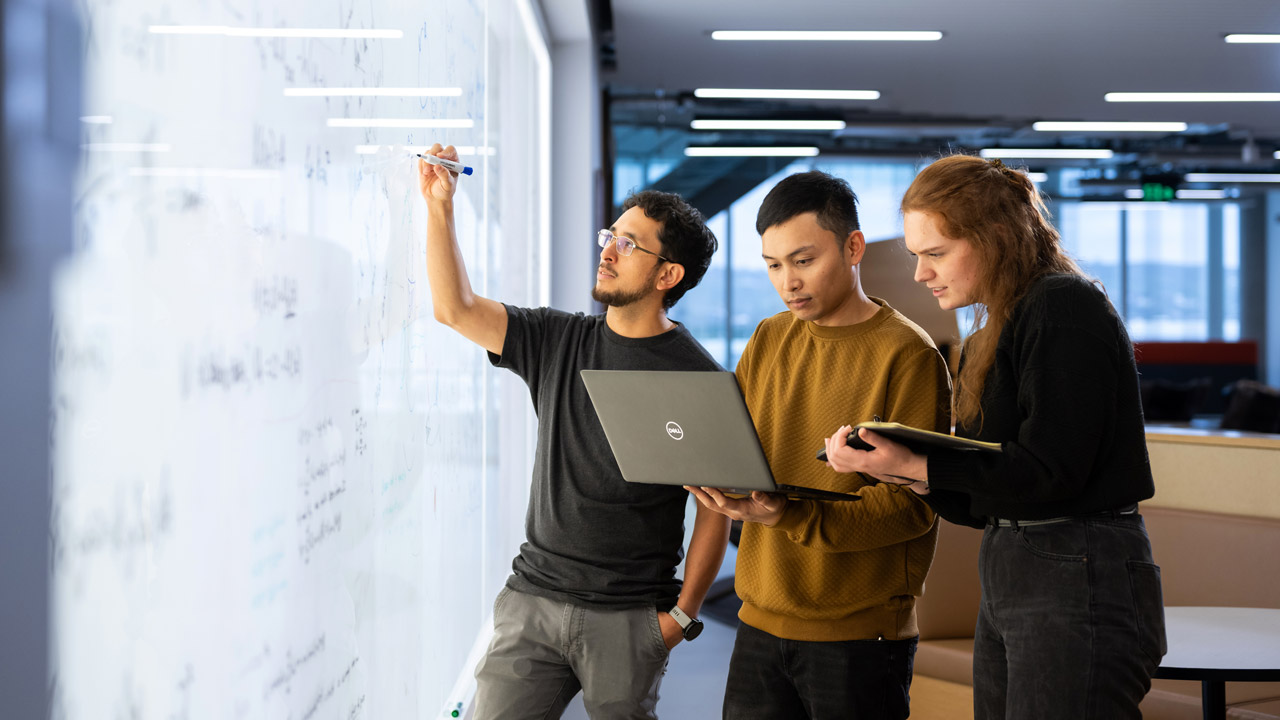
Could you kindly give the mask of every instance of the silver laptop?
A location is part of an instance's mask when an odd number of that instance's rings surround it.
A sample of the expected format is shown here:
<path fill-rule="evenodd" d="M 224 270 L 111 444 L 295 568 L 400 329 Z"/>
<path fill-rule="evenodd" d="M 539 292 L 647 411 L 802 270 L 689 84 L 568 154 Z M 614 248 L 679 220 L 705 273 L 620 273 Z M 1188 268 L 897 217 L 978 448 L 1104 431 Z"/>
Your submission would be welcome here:
<path fill-rule="evenodd" d="M 635 371 L 581 370 L 582 377 L 624 479 L 634 483 L 717 487 L 729 493 L 747 494 L 755 490 L 785 494 L 790 497 L 838 501 L 861 500 L 857 495 L 779 484 L 775 483 L 734 374 L 727 372 Z"/>

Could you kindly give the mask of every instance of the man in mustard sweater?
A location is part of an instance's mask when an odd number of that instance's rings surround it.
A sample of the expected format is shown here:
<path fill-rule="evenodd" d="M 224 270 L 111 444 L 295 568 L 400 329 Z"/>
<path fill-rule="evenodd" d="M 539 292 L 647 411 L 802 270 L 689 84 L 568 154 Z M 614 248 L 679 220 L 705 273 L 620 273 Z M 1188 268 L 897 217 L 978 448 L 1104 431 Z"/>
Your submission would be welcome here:
<path fill-rule="evenodd" d="M 876 418 L 949 433 L 950 379 L 940 354 L 924 331 L 882 301 L 863 294 L 858 271 L 866 242 L 858 227 L 855 195 L 844 181 L 816 171 L 789 176 L 769 192 L 757 216 L 769 278 L 790 310 L 760 322 L 737 365 L 736 374 L 777 482 L 858 493 L 858 502 L 799 501 L 760 492 L 735 500 L 712 488 L 688 488 L 704 506 L 744 522 L 736 570 L 736 589 L 743 602 L 723 707 L 725 719 L 825 718 L 900 719 L 909 716 L 909 688 L 918 633 L 914 606 L 935 552 L 937 529 L 934 513 L 914 493 L 855 474 L 839 474 L 814 457 L 834 428 Z"/>

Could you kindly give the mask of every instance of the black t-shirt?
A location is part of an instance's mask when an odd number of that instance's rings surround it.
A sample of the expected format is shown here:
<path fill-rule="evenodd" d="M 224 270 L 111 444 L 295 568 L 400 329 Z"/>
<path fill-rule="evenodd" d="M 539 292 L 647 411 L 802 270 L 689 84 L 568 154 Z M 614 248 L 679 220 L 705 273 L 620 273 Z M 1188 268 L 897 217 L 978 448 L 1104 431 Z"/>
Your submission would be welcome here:
<path fill-rule="evenodd" d="M 1103 293 L 1085 278 L 1074 275 L 1051 275 L 1037 280 L 1015 307 L 998 340 L 996 356 L 983 388 L 981 427 L 958 426 L 955 434 L 1003 444 L 1003 454 L 935 450 L 928 455 L 928 472 L 932 493 L 924 498 L 941 516 L 956 523 L 981 526 L 987 517 L 1029 520 L 1078 515 L 1118 509 L 1154 496 L 1154 485 L 1147 453 L 1138 379 L 1132 345 L 1123 323 Z"/>
<path fill-rule="evenodd" d="M 627 483 L 623 479 L 578 371 L 585 369 L 630 370 L 717 371 L 722 369 L 682 325 L 655 337 L 626 338 L 608 329 L 604 316 L 585 316 L 546 308 L 530 309 L 507 306 L 508 324 L 501 358 L 490 353 L 490 362 L 513 371 L 527 383 L 538 419 L 538 439 L 526 524 L 526 539 L 515 559 L 509 588 L 570 603 L 616 606 L 673 605 L 681 588 L 674 571 L 683 556 L 684 520 L 687 492 L 679 487 Z"/>

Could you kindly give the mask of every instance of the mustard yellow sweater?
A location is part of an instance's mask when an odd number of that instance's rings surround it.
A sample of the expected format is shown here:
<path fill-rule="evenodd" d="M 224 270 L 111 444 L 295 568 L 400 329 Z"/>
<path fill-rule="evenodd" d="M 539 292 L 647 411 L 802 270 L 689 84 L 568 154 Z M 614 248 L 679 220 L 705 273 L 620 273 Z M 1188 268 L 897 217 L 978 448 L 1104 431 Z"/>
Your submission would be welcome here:
<path fill-rule="evenodd" d="M 783 312 L 760 323 L 735 370 L 773 473 L 779 483 L 855 492 L 864 499 L 854 502 L 790 501 L 775 527 L 745 522 L 737 558 L 736 589 L 743 602 L 739 618 L 748 625 L 785 639 L 812 641 L 910 638 L 918 635 L 914 607 L 936 549 L 937 529 L 934 512 L 913 492 L 888 484 L 867 484 L 859 474 L 838 474 L 814 457 L 839 425 L 880 419 L 943 432 L 949 432 L 950 383 L 944 362 L 927 334 L 881 300 L 872 298 L 881 308 L 870 320 L 848 327 L 821 327 Z"/>

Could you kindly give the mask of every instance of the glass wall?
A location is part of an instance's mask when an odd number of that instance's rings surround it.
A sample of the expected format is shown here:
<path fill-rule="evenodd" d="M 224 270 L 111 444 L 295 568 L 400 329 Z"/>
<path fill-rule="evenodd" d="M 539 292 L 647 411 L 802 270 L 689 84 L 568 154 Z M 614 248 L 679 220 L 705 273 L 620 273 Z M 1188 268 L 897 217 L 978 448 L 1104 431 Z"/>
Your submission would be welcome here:
<path fill-rule="evenodd" d="M 816 169 L 845 178 L 859 198 L 859 220 L 864 233 L 871 242 L 900 237 L 902 231 L 898 203 L 917 171 L 915 165 L 908 163 L 861 163 L 848 160 L 805 160 L 793 163 L 761 184 L 711 219 L 710 225 L 720 242 L 720 250 L 700 285 L 686 295 L 672 311 L 672 318 L 687 325 L 694 334 L 727 369 L 733 369 L 749 338 L 760 321 L 786 309 L 770 281 L 761 254 L 760 238 L 755 228 L 756 214 L 766 194 L 777 182 L 791 174 Z M 638 178 L 645 172 L 642 168 L 619 164 L 618 178 Z"/>
<path fill-rule="evenodd" d="M 1100 279 L 1125 320 L 1134 340 L 1163 341 L 1240 340 L 1240 228 L 1238 203 L 1113 203 L 1059 202 L 1058 210 L 1064 245 L 1086 271 Z"/>
<path fill-rule="evenodd" d="M 1238 202 L 1096 202 L 1059 198 L 1053 205 L 1054 221 L 1062 234 L 1064 246 L 1088 273 L 1100 279 L 1136 341 L 1240 340 L 1240 208 Z M 686 295 L 670 315 L 686 325 L 727 369 L 733 369 L 750 335 L 762 319 L 785 310 L 765 271 L 754 217 L 769 189 L 789 174 L 817 168 L 846 179 L 858 196 L 862 229 L 870 242 L 899 239 L 903 230 L 897 204 L 919 168 L 914 164 L 815 158 L 797 161 L 756 187 L 709 221 L 720 242 L 720 249 L 701 285 Z M 671 162 L 654 160 L 645 165 L 621 160 L 614 172 L 620 194 L 654 180 L 671 169 Z M 971 315 L 963 312 L 958 321 L 963 332 L 968 330 Z"/>

